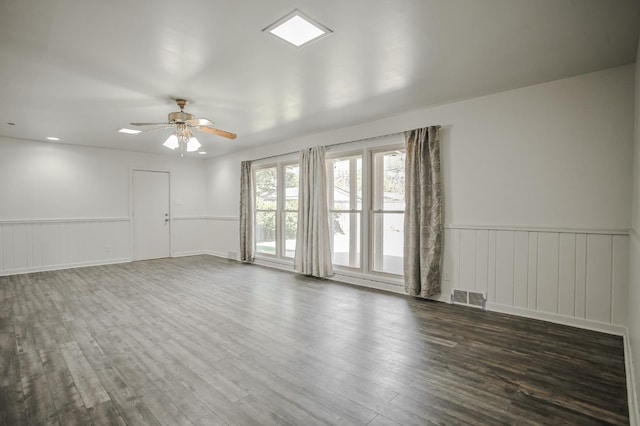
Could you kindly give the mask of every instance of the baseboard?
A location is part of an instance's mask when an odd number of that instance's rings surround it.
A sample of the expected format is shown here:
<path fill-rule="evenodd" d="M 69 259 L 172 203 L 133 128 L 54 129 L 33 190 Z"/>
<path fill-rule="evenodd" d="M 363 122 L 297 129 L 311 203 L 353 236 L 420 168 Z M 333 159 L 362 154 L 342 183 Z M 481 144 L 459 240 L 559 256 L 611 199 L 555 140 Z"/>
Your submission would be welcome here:
<path fill-rule="evenodd" d="M 633 361 L 631 341 L 628 329 L 626 329 L 623 339 L 624 343 L 625 368 L 627 388 L 627 392 L 630 426 L 638 426 L 640 421 L 640 416 L 638 402 L 638 397 L 635 380 L 635 371 Z"/>
<path fill-rule="evenodd" d="M 497 312 L 503 313 L 560 324 L 620 336 L 625 336 L 626 331 L 626 327 L 612 324 L 595 321 L 579 318 L 565 316 L 557 314 L 531 310 L 523 308 L 516 307 L 487 302 L 487 310 Z"/>
<path fill-rule="evenodd" d="M 113 264 L 127 263 L 132 262 L 133 259 L 129 258 L 117 258 L 115 259 L 109 259 L 97 261 L 92 261 L 64 264 L 52 265 L 14 269 L 0 271 L 0 276 L 18 275 L 38 272 L 42 272 L 67 269 L 106 265 Z"/>
<path fill-rule="evenodd" d="M 403 286 L 401 286 L 380 281 L 376 281 L 352 276 L 343 274 L 336 272 L 336 274 L 331 277 L 331 280 L 339 282 L 357 286 L 367 288 L 371 288 L 390 292 L 398 294 L 406 295 L 406 293 Z"/>
<path fill-rule="evenodd" d="M 193 251 L 183 252 L 173 253 L 171 257 L 184 257 L 202 255 L 210 255 L 211 253 L 210 251 L 206 250 L 195 250 L 197 251 Z"/>
<path fill-rule="evenodd" d="M 203 253 L 203 254 L 207 254 L 213 256 L 218 257 L 229 260 L 239 260 L 239 258 L 235 257 L 231 257 L 230 258 L 229 253 L 225 253 L 217 251 L 208 250 L 204 252 Z"/>

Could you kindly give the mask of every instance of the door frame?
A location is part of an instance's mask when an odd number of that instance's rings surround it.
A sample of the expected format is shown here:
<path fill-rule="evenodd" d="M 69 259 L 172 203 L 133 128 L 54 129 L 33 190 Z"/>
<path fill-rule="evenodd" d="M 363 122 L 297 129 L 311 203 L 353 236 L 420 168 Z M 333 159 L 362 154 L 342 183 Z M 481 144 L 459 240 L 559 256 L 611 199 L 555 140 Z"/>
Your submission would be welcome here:
<path fill-rule="evenodd" d="M 173 236 L 172 227 L 173 217 L 172 210 L 171 171 L 169 170 L 142 168 L 130 168 L 128 185 L 129 187 L 129 238 L 130 242 L 129 246 L 130 252 L 130 257 L 132 261 L 135 261 L 134 257 L 133 214 L 133 178 L 135 172 L 143 172 L 166 173 L 168 174 L 168 178 L 169 220 L 169 257 L 174 257 L 173 248 Z"/>

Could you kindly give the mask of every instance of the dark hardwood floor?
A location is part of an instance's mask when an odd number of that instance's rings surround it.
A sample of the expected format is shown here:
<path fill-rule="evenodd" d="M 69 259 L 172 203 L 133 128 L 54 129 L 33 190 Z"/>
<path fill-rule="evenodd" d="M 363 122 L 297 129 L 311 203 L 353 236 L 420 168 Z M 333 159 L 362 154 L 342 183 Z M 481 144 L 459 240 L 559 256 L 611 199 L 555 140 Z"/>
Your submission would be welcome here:
<path fill-rule="evenodd" d="M 200 256 L 0 277 L 0 423 L 6 425 L 35 424 L 139 424 L 198 425 L 331 424 L 406 425 L 445 424 L 628 424 L 622 338 L 553 324 L 357 288 L 207 256 Z"/>

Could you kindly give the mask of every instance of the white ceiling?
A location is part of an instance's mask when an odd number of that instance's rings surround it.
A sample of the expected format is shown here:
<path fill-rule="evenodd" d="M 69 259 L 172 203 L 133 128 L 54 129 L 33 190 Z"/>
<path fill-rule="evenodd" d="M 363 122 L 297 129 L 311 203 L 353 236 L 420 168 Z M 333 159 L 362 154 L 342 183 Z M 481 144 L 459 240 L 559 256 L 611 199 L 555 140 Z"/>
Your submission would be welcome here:
<path fill-rule="evenodd" d="M 169 112 L 178 110 L 171 98 L 182 97 L 192 100 L 186 111 L 214 120 L 216 127 L 238 133 L 238 140 L 231 141 L 207 134 L 199 137 L 210 156 L 388 116 L 418 108 L 483 95 L 634 62 L 640 24 L 640 2 L 633 0 L 183 0 L 0 0 L 0 135 L 42 141 L 47 136 L 59 136 L 62 142 L 177 155 L 160 146 L 169 133 L 161 131 L 134 136 L 120 134 L 115 131 L 133 121 L 164 121 Z M 335 32 L 329 37 L 298 48 L 260 31 L 296 7 Z"/>

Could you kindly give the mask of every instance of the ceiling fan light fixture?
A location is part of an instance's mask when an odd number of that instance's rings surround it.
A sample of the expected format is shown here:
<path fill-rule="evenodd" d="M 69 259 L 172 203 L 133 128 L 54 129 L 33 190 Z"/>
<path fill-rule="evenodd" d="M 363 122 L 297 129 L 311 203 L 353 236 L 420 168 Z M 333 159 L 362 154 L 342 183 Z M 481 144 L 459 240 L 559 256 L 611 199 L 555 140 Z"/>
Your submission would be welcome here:
<path fill-rule="evenodd" d="M 190 137 L 187 143 L 187 149 L 186 147 L 187 152 L 193 152 L 198 151 L 198 150 L 201 146 L 200 142 L 195 138 L 197 137 Z"/>
<path fill-rule="evenodd" d="M 178 139 L 176 135 L 172 133 L 163 144 L 166 147 L 170 149 L 174 150 L 179 147 Z"/>

